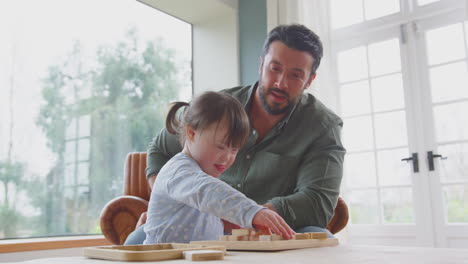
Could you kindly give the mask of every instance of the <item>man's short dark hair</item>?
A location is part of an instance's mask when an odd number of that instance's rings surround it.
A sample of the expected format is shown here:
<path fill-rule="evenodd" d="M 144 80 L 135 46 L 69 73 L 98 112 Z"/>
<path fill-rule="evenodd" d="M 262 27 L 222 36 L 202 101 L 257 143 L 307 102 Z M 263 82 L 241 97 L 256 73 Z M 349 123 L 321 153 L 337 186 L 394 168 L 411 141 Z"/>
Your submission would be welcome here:
<path fill-rule="evenodd" d="M 302 25 L 298 24 L 292 24 L 290 25 L 281 25 L 271 30 L 266 39 L 263 48 L 263 57 L 268 53 L 269 49 L 271 43 L 275 41 L 280 41 L 290 48 L 297 50 L 302 51 L 308 52 L 313 58 L 313 62 L 311 72 L 312 75 L 315 74 L 320 64 L 321 59 L 323 55 L 323 48 L 322 43 L 318 35 L 306 27 Z"/>

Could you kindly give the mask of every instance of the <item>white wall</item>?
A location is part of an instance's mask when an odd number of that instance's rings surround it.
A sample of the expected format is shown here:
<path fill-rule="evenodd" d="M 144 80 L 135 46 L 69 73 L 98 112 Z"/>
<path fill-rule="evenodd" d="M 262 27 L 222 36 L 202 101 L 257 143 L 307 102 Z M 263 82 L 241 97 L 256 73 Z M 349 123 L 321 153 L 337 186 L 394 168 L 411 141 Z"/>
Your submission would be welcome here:
<path fill-rule="evenodd" d="M 240 81 L 239 61 L 238 20 L 238 4 L 237 0 L 198 0 L 194 1 L 190 0 L 139 0 L 142 2 L 183 20 L 193 25 L 193 81 L 195 94 L 207 90 L 219 90 L 239 85 Z"/>

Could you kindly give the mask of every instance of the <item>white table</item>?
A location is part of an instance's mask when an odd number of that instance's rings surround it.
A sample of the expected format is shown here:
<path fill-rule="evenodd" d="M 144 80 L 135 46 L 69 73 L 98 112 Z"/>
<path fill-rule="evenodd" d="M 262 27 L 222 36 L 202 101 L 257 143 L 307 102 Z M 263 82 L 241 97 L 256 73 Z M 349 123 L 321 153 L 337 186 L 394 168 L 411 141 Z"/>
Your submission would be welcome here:
<path fill-rule="evenodd" d="M 408 263 L 441 263 L 445 264 L 458 263 L 468 263 L 468 249 L 453 249 L 409 247 L 369 246 L 357 246 L 341 245 L 336 247 L 316 248 L 303 249 L 272 252 L 250 252 L 228 251 L 224 260 L 216 261 L 206 261 L 206 263 L 220 263 L 228 264 L 233 263 L 265 263 L 269 264 L 300 263 L 318 263 L 322 264 L 335 263 L 343 263 L 350 264 L 357 263 L 361 264 L 366 263 L 378 264 L 391 263 L 405 264 Z M 93 264 L 108 264 L 130 263 L 124 262 L 90 259 L 83 257 L 66 257 L 64 258 L 51 258 L 32 260 L 21 263 L 42 263 Z M 159 262 L 168 264 L 185 263 L 205 263 L 202 261 L 193 262 L 182 259 Z M 142 263 L 153 263 L 151 262 L 139 262 Z"/>

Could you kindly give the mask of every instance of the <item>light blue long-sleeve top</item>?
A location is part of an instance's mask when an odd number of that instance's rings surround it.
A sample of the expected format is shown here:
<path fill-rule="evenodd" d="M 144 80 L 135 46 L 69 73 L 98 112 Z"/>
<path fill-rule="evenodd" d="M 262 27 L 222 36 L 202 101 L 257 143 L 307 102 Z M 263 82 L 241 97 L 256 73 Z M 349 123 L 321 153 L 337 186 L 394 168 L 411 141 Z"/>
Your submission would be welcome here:
<path fill-rule="evenodd" d="M 144 230 L 146 234 L 144 244 L 165 243 L 177 242 L 182 243 L 198 240 L 218 240 L 223 233 L 224 227 L 221 218 L 245 228 L 251 228 L 253 218 L 257 212 L 264 208 L 224 182 L 205 173 L 195 161 L 184 153 L 179 153 L 163 166 L 154 183 L 149 204 L 147 220 Z"/>

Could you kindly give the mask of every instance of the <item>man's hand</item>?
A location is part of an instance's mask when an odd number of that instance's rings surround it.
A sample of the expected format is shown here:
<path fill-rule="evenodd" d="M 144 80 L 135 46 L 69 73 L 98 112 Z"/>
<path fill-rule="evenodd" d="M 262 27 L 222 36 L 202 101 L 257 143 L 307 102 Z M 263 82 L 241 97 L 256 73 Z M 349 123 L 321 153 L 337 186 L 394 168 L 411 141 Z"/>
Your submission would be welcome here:
<path fill-rule="evenodd" d="M 147 217 L 147 212 L 143 212 L 140 216 L 139 220 L 137 222 L 135 229 L 136 229 L 142 225 L 146 223 Z"/>
<path fill-rule="evenodd" d="M 284 220 L 281 216 L 278 215 L 275 211 L 268 209 L 261 209 L 254 217 L 252 223 L 253 226 L 263 232 L 268 232 L 268 228 L 276 234 L 282 235 L 285 239 L 292 239 L 295 233 Z"/>

